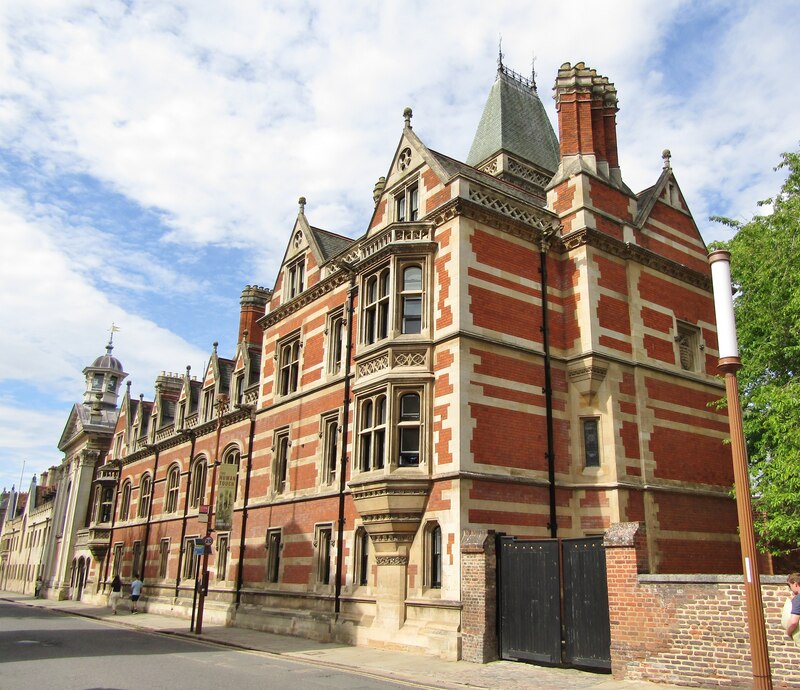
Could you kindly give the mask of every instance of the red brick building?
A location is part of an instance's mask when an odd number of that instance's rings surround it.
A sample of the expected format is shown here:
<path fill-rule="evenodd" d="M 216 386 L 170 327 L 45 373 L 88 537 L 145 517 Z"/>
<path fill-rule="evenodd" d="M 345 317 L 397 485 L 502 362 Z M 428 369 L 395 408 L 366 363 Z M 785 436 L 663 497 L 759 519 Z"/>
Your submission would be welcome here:
<path fill-rule="evenodd" d="M 205 533 L 201 510 L 210 500 L 213 460 L 238 467 L 231 525 L 215 534 L 205 619 L 362 644 L 403 646 L 456 659 L 460 653 L 462 590 L 460 541 L 464 530 L 490 530 L 523 537 L 599 535 L 616 522 L 644 522 L 650 572 L 736 572 L 740 567 L 726 416 L 709 405 L 724 393 L 716 374 L 717 345 L 706 249 L 672 171 L 667 151 L 657 183 L 637 195 L 624 184 L 616 149 L 616 87 L 584 64 L 563 64 L 554 91 L 560 123 L 557 138 L 533 84 L 501 65 L 465 164 L 431 149 L 413 131 L 409 109 L 389 171 L 374 187 L 375 209 L 364 234 L 355 241 L 311 226 L 303 198 L 273 290 L 248 286 L 243 293 L 239 345 L 231 360 L 213 353 L 202 379 L 166 374 L 158 378 L 154 402 L 124 399 L 113 453 L 96 486 L 117 486 L 115 509 L 109 537 L 94 582 L 142 572 L 149 608 L 189 615 L 196 569 L 193 540 Z M 227 408 L 214 407 L 220 392 L 231 398 Z"/>

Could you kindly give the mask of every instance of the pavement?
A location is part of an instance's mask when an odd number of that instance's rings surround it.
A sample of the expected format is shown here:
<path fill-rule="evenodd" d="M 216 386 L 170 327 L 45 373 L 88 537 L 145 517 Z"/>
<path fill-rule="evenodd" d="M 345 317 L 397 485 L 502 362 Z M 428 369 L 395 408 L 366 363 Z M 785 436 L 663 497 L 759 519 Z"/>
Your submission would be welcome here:
<path fill-rule="evenodd" d="M 0 591 L 0 599 L 21 605 L 32 606 L 90 618 L 151 633 L 172 635 L 213 644 L 272 655 L 356 673 L 393 682 L 405 682 L 417 687 L 445 690 L 481 689 L 490 690 L 573 690 L 680 690 L 680 686 L 643 681 L 615 680 L 608 674 L 594 673 L 571 669 L 545 667 L 510 661 L 497 661 L 481 664 L 464 661 L 449 661 L 408 652 L 349 646 L 337 643 L 327 643 L 243 628 L 205 625 L 199 636 L 189 630 L 189 620 L 145 612 L 131 614 L 124 598 L 115 616 L 108 607 L 90 605 L 80 601 L 39 599 L 26 595 Z"/>

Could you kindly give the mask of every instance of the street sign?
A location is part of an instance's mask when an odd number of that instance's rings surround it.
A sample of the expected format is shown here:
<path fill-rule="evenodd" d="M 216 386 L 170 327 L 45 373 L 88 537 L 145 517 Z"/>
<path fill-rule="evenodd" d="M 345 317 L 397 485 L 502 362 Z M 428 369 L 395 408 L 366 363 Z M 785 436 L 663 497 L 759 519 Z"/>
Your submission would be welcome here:
<path fill-rule="evenodd" d="M 203 555 L 205 551 L 205 547 L 202 545 L 197 546 L 197 544 L 194 549 L 194 553 L 197 555 Z"/>
<path fill-rule="evenodd" d="M 213 543 L 213 538 L 209 536 L 203 538 L 203 544 L 207 546 L 211 546 Z"/>

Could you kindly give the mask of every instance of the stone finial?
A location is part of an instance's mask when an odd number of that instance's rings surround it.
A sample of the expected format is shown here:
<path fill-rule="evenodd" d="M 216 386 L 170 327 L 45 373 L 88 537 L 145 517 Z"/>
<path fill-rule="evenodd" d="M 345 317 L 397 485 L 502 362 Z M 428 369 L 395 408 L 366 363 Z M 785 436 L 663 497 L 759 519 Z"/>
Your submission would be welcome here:
<path fill-rule="evenodd" d="M 671 169 L 671 153 L 669 149 L 664 149 L 662 153 L 662 158 L 664 162 L 662 167 L 665 169 Z"/>
<path fill-rule="evenodd" d="M 413 116 L 413 112 L 410 107 L 406 107 L 403 112 L 403 115 L 405 123 L 405 127 L 411 129 L 411 119 Z"/>
<path fill-rule="evenodd" d="M 213 346 L 213 350 L 215 355 L 217 354 L 218 345 L 219 345 L 218 341 L 214 341 L 212 345 Z"/>
<path fill-rule="evenodd" d="M 382 176 L 378 178 L 373 189 L 373 199 L 376 206 L 385 188 L 386 184 L 386 176 Z"/>
<path fill-rule="evenodd" d="M 191 365 L 187 365 L 186 368 L 186 375 L 187 379 L 191 379 L 190 378 Z"/>
<path fill-rule="evenodd" d="M 299 208 L 299 213 L 304 216 L 304 211 L 306 203 L 306 199 L 304 196 L 300 196 L 298 200 Z"/>

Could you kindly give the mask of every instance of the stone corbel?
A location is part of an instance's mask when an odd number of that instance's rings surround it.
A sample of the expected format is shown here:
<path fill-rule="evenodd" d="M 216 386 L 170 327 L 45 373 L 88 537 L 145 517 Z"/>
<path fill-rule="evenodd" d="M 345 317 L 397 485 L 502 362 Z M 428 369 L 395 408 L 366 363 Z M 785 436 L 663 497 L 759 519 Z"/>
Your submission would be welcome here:
<path fill-rule="evenodd" d="M 570 383 L 578 390 L 584 403 L 588 405 L 592 403 L 602 383 L 605 379 L 609 365 L 608 361 L 598 356 L 590 355 L 573 361 L 568 364 L 568 374 Z"/>

